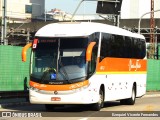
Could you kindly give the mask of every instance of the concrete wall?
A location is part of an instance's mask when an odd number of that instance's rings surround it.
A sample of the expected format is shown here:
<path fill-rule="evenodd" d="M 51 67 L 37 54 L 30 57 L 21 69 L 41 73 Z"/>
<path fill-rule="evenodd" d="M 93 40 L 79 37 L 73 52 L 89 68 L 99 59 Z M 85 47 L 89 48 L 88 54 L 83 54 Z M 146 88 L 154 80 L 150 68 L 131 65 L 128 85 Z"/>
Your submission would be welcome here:
<path fill-rule="evenodd" d="M 45 0 L 7 0 L 7 12 L 8 22 L 12 23 L 13 22 L 17 23 L 20 22 L 27 22 L 27 20 L 25 19 L 30 18 L 34 16 L 39 16 L 43 14 L 44 13 L 45 5 Z M 30 5 L 31 7 L 31 11 L 32 9 L 31 13 L 26 13 L 26 5 Z M 0 0 L 0 17 L 2 16 L 2 12 L 3 0 Z"/>
<path fill-rule="evenodd" d="M 123 0 L 122 7 L 122 8 L 126 8 L 124 9 L 122 9 L 121 14 L 121 18 L 124 19 L 137 19 L 141 17 L 144 13 L 149 12 L 150 12 L 151 8 L 151 0 Z M 154 0 L 154 10 L 160 9 L 160 0 Z M 155 18 L 160 18 L 160 12 L 158 12 L 154 14 Z M 150 14 L 149 14 L 145 16 L 143 17 L 145 18 L 150 18 Z"/>

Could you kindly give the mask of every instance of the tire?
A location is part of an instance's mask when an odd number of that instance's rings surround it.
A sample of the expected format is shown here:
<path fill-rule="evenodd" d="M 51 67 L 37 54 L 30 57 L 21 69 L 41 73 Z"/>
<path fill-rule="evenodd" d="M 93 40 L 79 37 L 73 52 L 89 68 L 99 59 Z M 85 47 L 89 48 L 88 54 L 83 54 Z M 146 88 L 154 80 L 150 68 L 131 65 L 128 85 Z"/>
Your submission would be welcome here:
<path fill-rule="evenodd" d="M 133 86 L 131 97 L 131 98 L 120 100 L 120 103 L 123 105 L 134 105 L 135 104 L 136 94 L 136 88 L 137 87 Z"/>
<path fill-rule="evenodd" d="M 130 105 L 134 105 L 135 104 L 136 94 L 136 88 L 137 87 L 133 86 L 131 98 L 127 99 L 127 104 Z"/>
<path fill-rule="evenodd" d="M 102 89 L 100 89 L 99 94 L 99 101 L 97 103 L 93 104 L 93 110 L 96 111 L 100 111 L 100 109 L 104 107 L 104 93 Z"/>

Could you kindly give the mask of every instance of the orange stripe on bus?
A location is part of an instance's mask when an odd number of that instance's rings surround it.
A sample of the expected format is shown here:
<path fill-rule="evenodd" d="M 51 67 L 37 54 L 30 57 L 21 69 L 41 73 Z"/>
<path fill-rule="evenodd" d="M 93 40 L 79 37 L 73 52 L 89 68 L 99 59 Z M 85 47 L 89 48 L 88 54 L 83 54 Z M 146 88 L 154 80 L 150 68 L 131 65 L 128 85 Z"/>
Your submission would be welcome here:
<path fill-rule="evenodd" d="M 104 58 L 101 62 L 98 63 L 96 72 L 118 72 L 122 73 L 121 72 L 123 73 L 128 72 L 126 73 L 138 72 L 136 73 L 140 72 L 144 72 L 147 71 L 147 60 L 143 59 L 136 59 L 120 58 L 114 58 L 106 57 L 108 58 Z"/>
<path fill-rule="evenodd" d="M 29 82 L 30 86 L 36 88 L 40 90 L 53 91 L 62 91 L 75 89 L 80 88 L 84 86 L 85 86 L 89 85 L 89 81 L 87 80 L 80 82 L 71 84 L 63 85 L 52 85 L 42 84 L 31 81 Z"/>
<path fill-rule="evenodd" d="M 116 71 L 118 72 L 114 71 L 116 72 L 97 72 L 95 73 L 99 75 L 108 74 L 146 74 L 148 72 L 146 71 L 133 72 L 121 71 L 122 72 Z"/>

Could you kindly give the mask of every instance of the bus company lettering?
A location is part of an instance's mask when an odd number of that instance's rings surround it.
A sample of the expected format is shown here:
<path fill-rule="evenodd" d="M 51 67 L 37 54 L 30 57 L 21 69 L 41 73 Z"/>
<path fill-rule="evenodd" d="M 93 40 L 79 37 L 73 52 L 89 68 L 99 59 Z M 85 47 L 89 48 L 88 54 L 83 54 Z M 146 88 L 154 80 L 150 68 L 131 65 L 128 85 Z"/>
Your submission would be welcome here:
<path fill-rule="evenodd" d="M 82 81 L 81 83 L 77 83 L 70 86 L 70 89 L 74 89 L 79 88 L 85 85 L 84 84 Z"/>
<path fill-rule="evenodd" d="M 46 85 L 42 84 L 34 84 L 33 87 L 38 87 L 43 88 L 48 87 Z"/>
<path fill-rule="evenodd" d="M 105 66 L 101 66 L 100 69 L 101 70 L 105 70 Z"/>
<path fill-rule="evenodd" d="M 139 60 L 136 60 L 135 64 L 130 58 L 129 65 L 128 64 L 129 68 L 129 71 L 132 71 L 130 70 L 135 69 L 136 72 L 137 70 L 137 69 L 141 68 L 141 63 L 140 65 Z"/>

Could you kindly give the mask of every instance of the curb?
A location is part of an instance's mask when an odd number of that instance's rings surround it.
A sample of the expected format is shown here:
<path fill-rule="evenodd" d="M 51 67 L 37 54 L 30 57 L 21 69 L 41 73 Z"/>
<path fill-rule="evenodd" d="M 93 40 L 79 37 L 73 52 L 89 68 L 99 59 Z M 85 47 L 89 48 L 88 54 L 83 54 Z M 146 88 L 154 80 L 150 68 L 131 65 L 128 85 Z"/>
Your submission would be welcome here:
<path fill-rule="evenodd" d="M 146 97 L 160 97 L 160 91 L 147 91 L 145 95 L 143 96 Z"/>
<path fill-rule="evenodd" d="M 160 94 L 147 94 L 149 95 L 144 95 L 144 97 L 160 97 Z"/>

